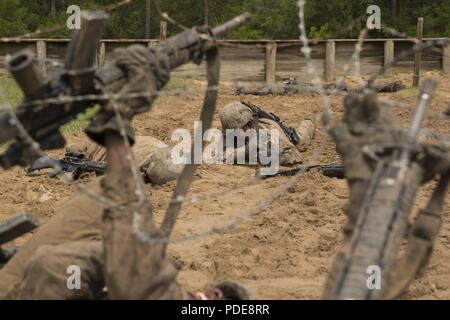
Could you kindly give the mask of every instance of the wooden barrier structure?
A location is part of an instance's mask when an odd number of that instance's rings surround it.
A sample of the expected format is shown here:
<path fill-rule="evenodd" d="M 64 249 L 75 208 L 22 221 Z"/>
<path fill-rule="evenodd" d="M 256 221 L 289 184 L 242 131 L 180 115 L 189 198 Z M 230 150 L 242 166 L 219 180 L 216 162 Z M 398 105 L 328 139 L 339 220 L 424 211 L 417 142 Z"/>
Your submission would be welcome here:
<path fill-rule="evenodd" d="M 336 42 L 331 40 L 326 42 L 325 57 L 324 74 L 325 80 L 329 81 L 334 79 L 335 75 L 336 50 Z"/>
<path fill-rule="evenodd" d="M 417 23 L 417 39 L 418 49 L 415 53 L 414 69 L 413 82 L 413 87 L 419 87 L 420 77 L 421 60 L 422 56 L 422 45 L 423 31 L 424 21 L 423 17 L 419 17 Z"/>
<path fill-rule="evenodd" d="M 385 75 L 389 76 L 393 74 L 393 64 L 395 57 L 394 41 L 392 40 L 387 40 L 384 44 L 384 68 Z"/>
<path fill-rule="evenodd" d="M 273 83 L 288 77 L 294 77 L 303 80 L 310 80 L 305 59 L 300 49 L 302 44 L 300 40 L 221 40 L 225 43 L 221 49 L 222 65 L 221 80 L 228 82 L 262 82 Z M 385 66 L 385 73 L 389 75 L 398 72 L 412 72 L 414 64 L 414 52 L 392 65 L 393 60 L 398 58 L 400 53 L 406 50 L 411 50 L 415 44 L 413 39 L 367 39 L 364 43 L 361 55 L 361 71 L 362 75 L 373 74 Z M 343 73 L 343 66 L 350 61 L 357 39 L 334 39 L 330 40 L 311 40 L 312 58 L 318 72 L 327 80 L 332 80 Z M 26 48 L 35 51 L 39 67 L 45 72 L 50 73 L 55 65 L 63 64 L 66 48 L 69 40 L 53 39 L 24 39 L 17 41 L 0 41 L 0 75 L 8 74 L 3 65 L 5 56 Z M 445 45 L 422 51 L 421 70 L 441 70 L 445 73 L 450 74 L 450 45 L 448 41 Z M 137 44 L 149 46 L 155 45 L 160 40 L 152 39 L 139 39 L 109 40 L 105 39 L 101 41 L 98 51 L 97 61 L 99 68 L 114 59 L 116 48 Z M 200 66 L 190 63 L 174 70 L 173 78 L 188 78 L 198 80 L 206 80 L 206 70 L 204 62 Z M 450 40 L 446 38 L 427 38 L 422 41 L 437 41 Z"/>
<path fill-rule="evenodd" d="M 160 24 L 160 41 L 162 41 L 166 39 L 167 37 L 167 22 L 165 21 L 161 21 Z"/>
<path fill-rule="evenodd" d="M 274 84 L 276 81 L 276 62 L 277 48 L 277 44 L 273 42 L 268 42 L 266 45 L 266 62 L 265 66 L 266 68 L 265 75 L 266 83 L 269 84 Z"/>
<path fill-rule="evenodd" d="M 450 74 L 450 42 L 449 42 L 444 46 L 443 53 L 443 72 L 447 74 Z"/>

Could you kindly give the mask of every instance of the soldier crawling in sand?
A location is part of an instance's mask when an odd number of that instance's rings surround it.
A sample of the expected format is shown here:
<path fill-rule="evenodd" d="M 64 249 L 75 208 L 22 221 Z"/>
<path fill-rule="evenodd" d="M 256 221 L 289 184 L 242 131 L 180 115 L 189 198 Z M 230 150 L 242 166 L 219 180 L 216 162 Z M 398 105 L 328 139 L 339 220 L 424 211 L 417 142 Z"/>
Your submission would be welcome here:
<path fill-rule="evenodd" d="M 304 152 L 311 143 L 315 133 L 315 121 L 313 117 L 307 117 L 295 128 L 288 128 L 275 114 L 266 112 L 260 108 L 248 102 L 234 102 L 224 106 L 220 113 L 220 119 L 222 126 L 222 130 L 226 136 L 226 130 L 232 130 L 238 136 L 246 133 L 253 129 L 256 133 L 260 130 L 266 130 L 268 143 L 275 143 L 270 134 L 271 130 L 276 130 L 278 138 L 277 148 L 278 152 L 277 156 L 280 166 L 292 166 L 297 164 L 304 163 L 300 152 Z M 246 139 L 244 145 L 235 145 L 237 151 L 235 157 L 240 153 L 244 153 L 248 160 L 250 147 L 248 143 L 258 143 L 257 139 L 253 140 Z M 259 143 L 258 148 L 263 147 Z M 270 149 L 269 145 L 266 149 Z"/>
<path fill-rule="evenodd" d="M 305 151 L 312 141 L 315 131 L 315 121 L 313 117 L 307 117 L 295 128 L 286 126 L 277 115 L 265 111 L 252 103 L 243 101 L 230 103 L 224 106 L 220 112 L 221 134 L 218 129 L 209 129 L 218 132 L 220 145 L 216 139 L 212 144 L 213 153 L 217 164 L 246 164 L 273 165 L 268 161 L 262 164 L 260 151 L 265 151 L 268 160 L 276 158 L 277 165 L 288 167 L 303 163 L 301 152 Z M 137 162 L 146 182 L 159 185 L 177 179 L 181 172 L 183 160 L 178 158 L 178 148 L 169 146 L 160 140 L 150 136 L 135 136 L 136 142 L 134 149 Z M 66 148 L 67 154 L 81 154 L 87 161 L 103 163 L 107 157 L 105 148 L 92 142 L 71 144 Z M 182 133 L 187 132 L 189 144 L 180 143 L 181 148 L 186 148 L 185 152 L 189 154 L 191 150 L 191 137 L 187 129 L 182 129 Z M 256 136 L 264 130 L 267 134 L 265 143 L 261 143 L 261 135 L 252 140 L 249 133 L 252 129 Z M 249 159 L 251 150 L 256 153 L 253 164 Z M 276 141 L 269 135 L 274 129 L 278 135 Z M 276 145 L 277 154 L 271 154 L 274 144 Z M 179 135 L 173 134 L 172 139 Z"/>

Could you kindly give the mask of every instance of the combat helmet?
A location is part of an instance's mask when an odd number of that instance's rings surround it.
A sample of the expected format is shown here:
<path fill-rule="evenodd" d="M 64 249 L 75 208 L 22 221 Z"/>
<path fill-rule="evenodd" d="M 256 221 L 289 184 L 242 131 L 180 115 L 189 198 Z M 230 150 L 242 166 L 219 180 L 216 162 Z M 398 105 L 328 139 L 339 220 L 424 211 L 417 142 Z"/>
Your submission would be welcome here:
<path fill-rule="evenodd" d="M 165 148 L 160 148 L 151 154 L 141 166 L 141 170 L 146 173 L 146 178 L 152 183 L 158 185 L 162 185 L 172 180 L 176 180 L 180 175 L 183 169 L 183 165 L 174 163 L 171 158 L 171 147 L 163 147 Z"/>
<path fill-rule="evenodd" d="M 242 128 L 248 123 L 253 120 L 254 115 L 252 111 L 246 106 L 239 102 L 233 102 L 224 106 L 219 115 L 222 127 L 223 130 L 230 129 L 235 129 Z"/>

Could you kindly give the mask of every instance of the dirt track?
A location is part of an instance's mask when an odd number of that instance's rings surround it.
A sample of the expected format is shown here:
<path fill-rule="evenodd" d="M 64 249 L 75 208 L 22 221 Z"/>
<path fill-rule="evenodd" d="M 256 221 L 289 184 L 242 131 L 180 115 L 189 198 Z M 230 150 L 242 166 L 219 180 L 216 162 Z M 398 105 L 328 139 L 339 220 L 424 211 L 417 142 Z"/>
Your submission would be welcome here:
<path fill-rule="evenodd" d="M 344 220 L 342 208 L 347 201 L 347 189 L 345 181 L 327 178 L 313 172 L 302 177 L 294 188 L 273 203 L 266 212 L 228 232 L 170 246 L 170 253 L 184 266 L 178 280 L 188 289 L 197 290 L 225 279 L 237 280 L 249 287 L 254 297 L 260 299 L 314 299 L 320 297 L 329 266 L 341 240 L 341 226 Z M 190 194 L 200 198 L 194 203 L 184 204 L 174 236 L 185 235 L 223 224 L 252 208 L 290 178 L 280 177 L 263 181 L 253 181 L 255 172 L 253 168 L 239 166 L 207 165 L 201 166 L 190 189 Z M 25 211 L 35 214 L 40 223 L 45 223 L 54 213 L 55 204 L 71 195 L 73 188 L 45 175 L 33 177 L 26 176 L 21 168 L 10 171 L 0 173 L 0 221 L 18 212 Z M 169 143 L 172 130 L 176 128 L 187 128 L 192 130 L 194 121 L 198 118 L 203 97 L 200 93 L 181 97 L 163 97 L 159 99 L 152 111 L 135 120 L 138 135 L 150 134 Z M 427 298 L 450 299 L 450 200 L 445 211 L 445 222 L 429 267 L 425 275 L 413 283 L 406 298 Z M 299 123 L 306 115 L 319 113 L 322 109 L 322 99 L 318 96 L 297 96 L 244 97 L 256 104 L 276 113 L 289 124 Z M 436 72 L 427 73 L 440 81 L 439 94 L 432 106 L 425 126 L 442 134 L 450 135 L 449 123 L 440 115 L 450 104 L 450 79 Z M 304 155 L 305 161 L 324 142 L 324 151 L 316 161 L 326 163 L 336 161 L 337 157 L 331 141 L 319 127 L 314 143 Z M 155 206 L 156 217 L 161 218 L 175 183 L 160 187 L 146 186 Z M 415 95 L 405 97 L 398 94 L 382 94 L 384 98 L 414 105 Z M 231 95 L 232 90 L 226 87 L 220 95 L 218 107 L 240 98 Z M 404 124 L 409 124 L 411 109 L 398 107 L 394 110 Z M 339 114 L 342 110 L 342 97 L 332 97 L 332 109 Z M 424 204 L 429 192 L 429 186 L 418 196 L 417 205 Z M 402 80 L 410 86 L 410 77 L 400 75 L 392 78 Z M 85 139 L 81 135 L 68 137 L 72 140 Z M 28 239 L 30 235 L 17 241 L 18 246 Z M 220 128 L 217 116 L 213 126 Z"/>

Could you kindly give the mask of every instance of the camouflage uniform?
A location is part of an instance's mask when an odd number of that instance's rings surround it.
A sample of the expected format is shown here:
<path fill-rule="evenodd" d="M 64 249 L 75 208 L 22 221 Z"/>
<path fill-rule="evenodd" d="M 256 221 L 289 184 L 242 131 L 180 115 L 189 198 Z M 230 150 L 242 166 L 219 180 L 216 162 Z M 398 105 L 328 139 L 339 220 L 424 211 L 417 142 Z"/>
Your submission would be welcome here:
<path fill-rule="evenodd" d="M 0 299 L 85 299 L 98 298 L 106 284 L 110 298 L 136 299 L 224 298 L 239 292 L 234 285 L 219 286 L 209 294 L 188 294 L 182 291 L 176 282 L 177 270 L 166 254 L 166 244 L 150 244 L 143 242 L 133 230 L 133 215 L 138 212 L 142 220 L 139 227 L 143 235 L 153 238 L 161 237 L 152 220 L 152 209 L 147 197 L 142 205 L 136 205 L 135 182 L 128 167 L 112 169 L 114 161 L 127 162 L 121 146 L 110 146 L 111 150 L 120 151 L 109 159 L 107 175 L 90 183 L 89 189 L 120 205 L 103 209 L 96 200 L 83 193 L 79 193 L 56 209 L 57 214 L 53 216 L 0 272 Z M 170 67 L 168 52 L 174 51 L 161 45 L 156 48 L 147 48 L 143 46 L 134 46 L 120 50 L 114 63 L 124 74 L 129 82 L 116 88 L 114 83 L 107 88 L 115 93 L 149 92 L 149 95 L 117 102 L 118 108 L 124 122 L 126 134 L 132 146 L 136 141 L 131 123 L 133 116 L 148 111 L 157 93 L 169 81 Z M 112 134 L 119 138 L 123 128 L 117 119 L 115 110 L 109 105 L 105 105 L 92 121 L 85 131 L 92 140 L 102 145 L 111 141 L 105 138 Z M 152 177 L 154 171 L 168 168 L 167 161 L 155 165 L 160 160 L 168 160 L 169 151 L 152 153 L 155 157 L 145 155 L 148 149 L 140 149 L 138 143 L 135 147 L 141 167 L 154 182 L 160 178 L 160 182 L 172 177 L 167 175 L 158 175 Z M 81 269 L 81 290 L 70 290 L 67 285 L 67 267 L 75 265 Z M 95 149 L 89 156 L 93 160 L 100 160 L 104 158 L 104 151 Z M 144 157 L 139 157 L 140 150 L 144 153 Z"/>
<path fill-rule="evenodd" d="M 313 118 L 307 118 L 300 123 L 295 129 L 300 139 L 299 143 L 295 145 L 289 139 L 277 123 L 272 120 L 263 118 L 258 120 L 256 125 L 254 123 L 254 116 L 251 110 L 244 105 L 238 102 L 234 102 L 224 106 L 220 113 L 220 119 L 223 131 L 230 129 L 240 129 L 250 123 L 254 129 L 257 124 L 259 129 L 265 129 L 269 132 L 274 129 L 279 131 L 279 138 L 280 166 L 290 166 L 304 162 L 303 161 L 300 152 L 304 152 L 313 139 L 315 131 L 315 123 Z M 249 147 L 244 150 L 248 154 Z M 270 143 L 270 135 L 268 139 Z"/>
<path fill-rule="evenodd" d="M 62 202 L 55 209 L 56 214 L 26 243 L 21 247 L 17 254 L 0 272 L 0 299 L 4 298 L 31 299 L 38 297 L 42 299 L 90 299 L 100 296 L 104 287 L 103 266 L 104 266 L 102 236 L 102 216 L 103 208 L 100 203 L 85 194 L 81 193 L 68 200 Z M 181 170 L 181 166 L 173 164 L 170 160 L 170 148 L 159 140 L 148 136 L 137 136 L 133 150 L 142 170 L 152 183 L 161 184 L 177 178 Z M 105 161 L 106 149 L 94 143 L 89 143 L 85 145 L 68 145 L 68 151 L 84 152 L 89 160 L 96 161 Z M 80 266 L 82 278 L 82 290 L 68 290 L 66 280 L 69 275 L 65 271 L 70 264 Z M 96 194 L 101 194 L 100 179 L 96 179 L 86 186 Z"/>
<path fill-rule="evenodd" d="M 181 165 L 174 164 L 170 157 L 171 149 L 165 143 L 160 140 L 150 136 L 136 136 L 133 151 L 138 165 L 146 178 L 153 184 L 161 185 L 172 180 L 177 179 L 180 174 L 182 169 Z M 106 159 L 106 149 L 102 146 L 92 142 L 89 142 L 85 144 L 72 144 L 67 147 L 67 152 L 79 152 L 84 154 L 88 160 L 98 162 L 104 162 Z"/>

